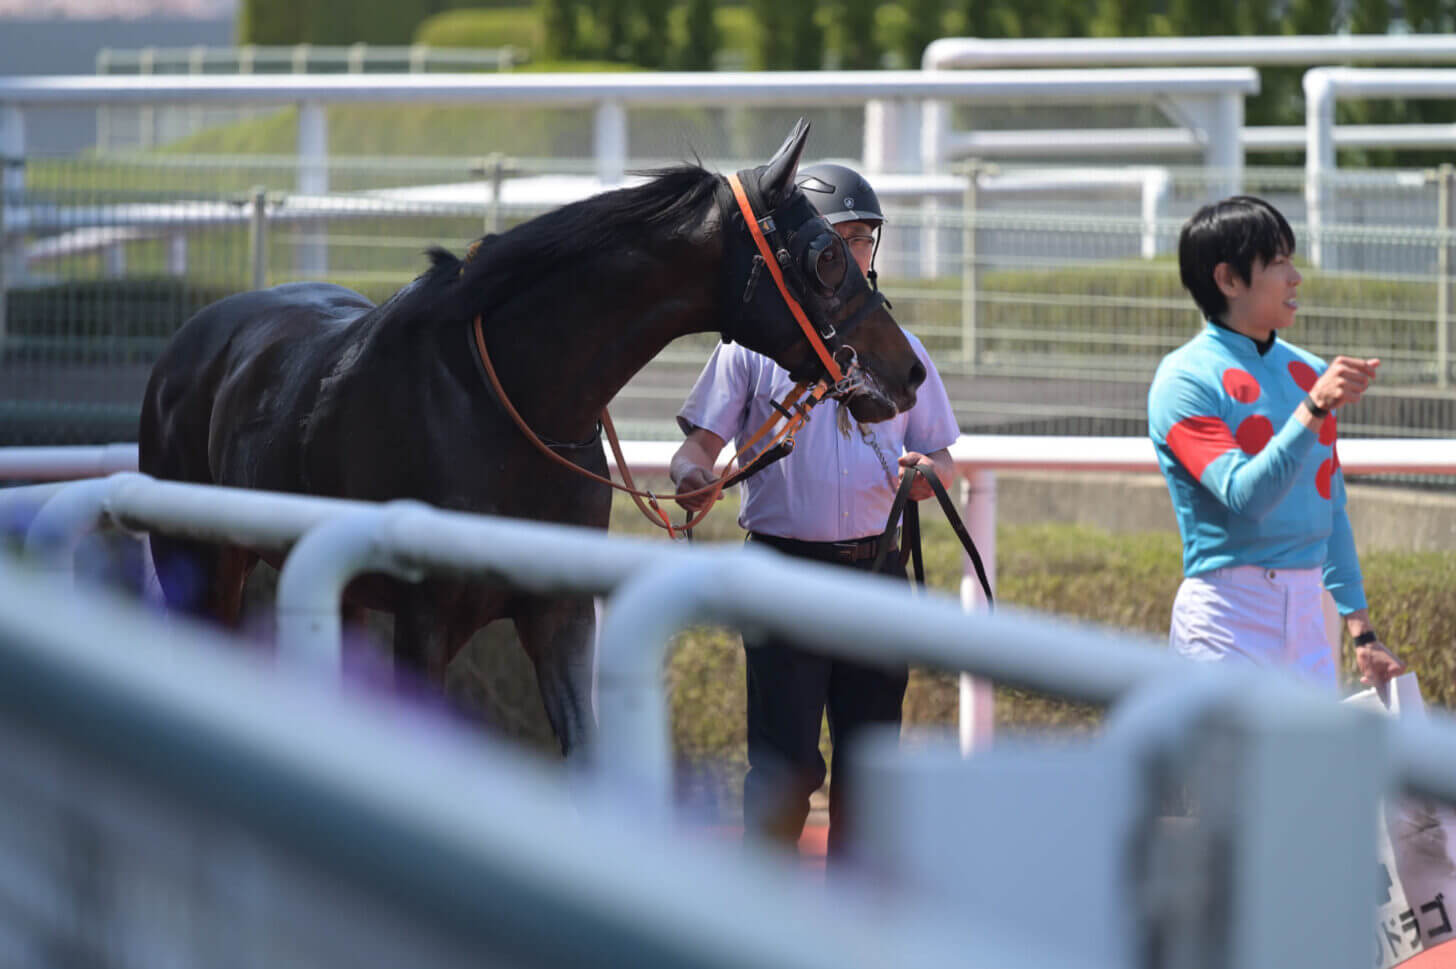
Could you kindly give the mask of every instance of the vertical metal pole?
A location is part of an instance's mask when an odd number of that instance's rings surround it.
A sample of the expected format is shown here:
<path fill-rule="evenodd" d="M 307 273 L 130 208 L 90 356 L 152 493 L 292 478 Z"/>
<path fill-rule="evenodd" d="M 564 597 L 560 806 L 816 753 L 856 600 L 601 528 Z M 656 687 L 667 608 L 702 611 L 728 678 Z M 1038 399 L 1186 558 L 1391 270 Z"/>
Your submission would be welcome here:
<path fill-rule="evenodd" d="M 169 275 L 178 276 L 185 276 L 187 271 L 188 253 L 188 238 L 184 232 L 179 231 L 170 234 L 168 238 L 167 269 Z"/>
<path fill-rule="evenodd" d="M 205 128 L 206 110 L 200 103 L 192 106 L 187 112 L 187 124 L 184 132 L 174 132 L 174 137 L 178 134 L 191 135 Z M 195 45 L 190 50 L 188 60 L 188 73 L 192 75 L 202 75 L 206 73 L 207 48 L 202 45 Z"/>
<path fill-rule="evenodd" d="M 981 556 L 992 591 L 996 592 L 996 472 L 986 469 L 974 469 L 963 475 L 961 497 L 966 526 Z M 959 746 L 964 755 L 990 745 L 994 730 L 994 692 L 993 683 L 962 673 L 959 684 Z M 988 607 L 968 555 L 963 555 L 963 573 L 960 592 L 963 610 L 972 611 Z"/>
<path fill-rule="evenodd" d="M 1450 321 L 1451 287 L 1451 251 L 1450 234 L 1452 230 L 1453 179 L 1456 179 L 1456 167 L 1449 163 L 1442 163 L 1436 172 L 1438 195 L 1438 230 L 1436 307 L 1437 386 L 1442 389 L 1450 387 Z"/>
<path fill-rule="evenodd" d="M 8 327 L 7 314 L 8 290 L 22 279 L 24 267 L 22 257 L 24 236 L 20 229 L 19 210 L 24 197 L 25 179 L 24 156 L 24 116 L 21 108 L 13 104 L 0 104 L 0 346 L 4 343 Z"/>
<path fill-rule="evenodd" d="M 890 110 L 887 102 L 876 97 L 865 101 L 864 128 L 862 156 L 866 170 L 873 173 L 891 171 L 893 162 L 893 128 L 889 114 Z"/>
<path fill-rule="evenodd" d="M 1324 68 L 1313 68 L 1305 74 L 1303 81 L 1306 106 L 1306 163 L 1305 190 L 1310 259 L 1315 268 L 1337 268 L 1324 238 L 1323 228 L 1327 214 L 1333 211 L 1334 195 L 1330 182 L 1336 163 L 1333 128 L 1334 124 L 1335 91 Z"/>
<path fill-rule="evenodd" d="M 151 150 L 156 144 L 156 107 L 147 103 L 138 110 L 138 148 L 144 151 Z M 155 48 L 148 47 L 141 51 L 139 59 L 139 74 L 150 75 L 154 73 L 154 65 L 156 52 Z"/>
<path fill-rule="evenodd" d="M 1239 194 L 1243 191 L 1244 163 L 1243 133 L 1245 118 L 1244 94 L 1235 92 L 1227 92 L 1214 97 L 1213 115 L 1217 120 L 1209 138 L 1223 150 L 1214 156 L 1215 163 L 1225 170 L 1227 196 Z"/>
<path fill-rule="evenodd" d="M 301 195 L 321 197 L 329 192 L 327 115 L 323 103 L 315 101 L 305 101 L 299 104 L 298 129 L 298 158 L 297 190 Z M 302 227 L 304 240 L 299 246 L 296 257 L 296 265 L 301 275 L 311 278 L 322 278 L 328 271 L 326 224 L 322 219 L 308 219 Z M 299 45 L 306 51 L 308 45 Z"/>
<path fill-rule="evenodd" d="M 505 172 L 505 157 L 502 153 L 496 152 L 487 157 L 487 169 L 491 184 L 491 200 L 487 215 L 486 230 L 487 234 L 499 232 L 500 227 L 500 213 Z"/>
<path fill-rule="evenodd" d="M 249 228 L 251 283 L 251 289 L 264 289 L 267 285 L 267 250 L 266 189 L 262 186 L 255 186 L 252 190 L 251 207 Z"/>
<path fill-rule="evenodd" d="M 623 102 L 618 99 L 607 99 L 598 103 L 595 114 L 594 141 L 597 175 L 602 185 L 614 185 L 622 182 L 626 169 L 627 149 L 627 131 L 626 112 Z"/>
<path fill-rule="evenodd" d="M 978 180 L 981 169 L 978 160 L 971 160 L 966 169 L 966 180 L 963 201 L 962 259 L 962 307 L 961 322 L 962 336 L 961 357 L 966 373 L 973 373 L 979 361 L 977 327 L 978 272 L 976 239 L 978 208 Z"/>
<path fill-rule="evenodd" d="M 1149 169 L 1144 176 L 1142 187 L 1141 205 L 1142 228 L 1141 253 L 1142 259 L 1149 260 L 1156 258 L 1158 246 L 1159 219 L 1169 191 L 1170 178 L 1167 169 Z"/>
<path fill-rule="evenodd" d="M 99 153 L 104 154 L 110 151 L 111 143 L 111 107 L 104 105 L 99 105 L 96 109 L 96 119 L 97 127 L 96 148 Z M 110 48 L 103 48 L 96 54 L 95 69 L 96 75 L 106 75 L 112 73 L 111 68 L 112 53 Z"/>

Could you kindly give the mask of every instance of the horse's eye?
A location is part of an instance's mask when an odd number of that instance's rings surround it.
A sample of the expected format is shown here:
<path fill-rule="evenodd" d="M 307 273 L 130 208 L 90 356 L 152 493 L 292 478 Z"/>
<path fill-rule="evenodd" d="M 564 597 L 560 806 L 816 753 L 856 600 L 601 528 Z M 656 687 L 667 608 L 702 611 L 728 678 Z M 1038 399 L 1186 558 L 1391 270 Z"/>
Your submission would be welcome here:
<path fill-rule="evenodd" d="M 846 266 L 841 245 L 833 241 L 819 250 L 814 266 L 814 275 L 820 283 L 831 291 L 836 291 L 845 279 Z"/>

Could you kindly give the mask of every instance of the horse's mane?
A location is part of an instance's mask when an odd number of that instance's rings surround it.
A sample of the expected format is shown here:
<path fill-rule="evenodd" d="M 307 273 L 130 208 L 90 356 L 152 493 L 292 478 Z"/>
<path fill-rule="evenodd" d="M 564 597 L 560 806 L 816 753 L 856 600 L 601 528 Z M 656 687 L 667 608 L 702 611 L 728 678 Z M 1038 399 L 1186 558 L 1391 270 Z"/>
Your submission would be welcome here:
<path fill-rule="evenodd" d="M 516 226 L 502 234 L 486 236 L 472 245 L 464 260 L 438 246 L 427 251 L 432 264 L 413 287 L 422 298 L 437 297 L 457 283 L 476 305 L 490 305 L 505 293 L 526 289 L 564 262 L 587 264 L 644 228 L 668 232 L 689 227 L 693 217 L 716 192 L 721 182 L 719 176 L 697 165 L 688 164 L 643 172 L 651 178 L 643 184 L 603 193 L 565 205 Z"/>

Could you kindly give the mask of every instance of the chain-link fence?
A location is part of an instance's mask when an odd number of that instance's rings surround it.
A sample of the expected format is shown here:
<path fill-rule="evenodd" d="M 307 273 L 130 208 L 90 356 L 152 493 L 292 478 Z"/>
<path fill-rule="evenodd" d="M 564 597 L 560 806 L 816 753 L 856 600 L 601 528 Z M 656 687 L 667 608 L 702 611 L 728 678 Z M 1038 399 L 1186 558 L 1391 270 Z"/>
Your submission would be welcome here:
<path fill-rule="evenodd" d="M 1146 389 L 1159 358 L 1196 332 L 1200 318 L 1177 278 L 1175 250 L 1179 226 L 1198 205 L 1236 188 L 1271 199 L 1294 223 L 1302 272 L 1300 320 L 1288 337 L 1324 356 L 1345 352 L 1382 358 L 1381 380 L 1340 426 L 1353 435 L 1448 436 L 1456 432 L 1450 361 L 1451 172 L 1344 172 L 1326 187 L 1336 218 L 1325 223 L 1320 267 L 1306 259 L 1304 172 L 1290 169 L 1247 169 L 1236 187 L 1229 172 L 1171 168 L 980 167 L 934 181 L 904 175 L 878 178 L 889 218 L 877 261 L 897 318 L 926 342 L 949 387 L 962 426 L 967 432 L 1143 434 Z M 324 193 L 300 193 L 297 162 L 287 159 L 146 157 L 29 160 L 5 197 L 4 314 L 0 351 L 0 435 L 6 444 L 130 440 L 149 365 L 174 330 L 196 309 L 228 293 L 301 279 L 328 279 L 382 300 L 423 269 L 432 244 L 461 252 L 470 241 L 600 188 L 584 165 L 523 158 L 332 160 Z M 617 405 L 623 432 L 634 437 L 676 437 L 672 416 L 715 339 L 708 333 L 675 342 L 625 390 Z M 735 147 L 766 156 L 758 134 Z"/>
<path fill-rule="evenodd" d="M 1236 185 L 1227 172 L 1177 168 L 1073 169 L 972 167 L 962 200 L 894 213 L 886 237 L 888 287 L 901 322 L 923 337 L 950 383 L 963 428 L 985 432 L 1139 434 L 1145 431 L 1145 394 L 1159 359 L 1198 331 L 1201 317 L 1177 278 L 1176 249 L 1180 226 L 1198 206 L 1235 190 L 1265 197 L 1286 214 L 1295 229 L 1301 273 L 1299 322 L 1284 336 L 1328 358 L 1340 353 L 1381 358 L 1380 380 L 1369 396 L 1341 422 L 1342 432 L 1368 436 L 1450 436 L 1456 429 L 1451 390 L 1450 303 L 1450 172 L 1342 172 L 1327 186 L 1338 203 L 1336 224 L 1326 227 L 1321 265 L 1311 265 L 1306 253 L 1304 171 L 1292 169 L 1247 169 Z"/>

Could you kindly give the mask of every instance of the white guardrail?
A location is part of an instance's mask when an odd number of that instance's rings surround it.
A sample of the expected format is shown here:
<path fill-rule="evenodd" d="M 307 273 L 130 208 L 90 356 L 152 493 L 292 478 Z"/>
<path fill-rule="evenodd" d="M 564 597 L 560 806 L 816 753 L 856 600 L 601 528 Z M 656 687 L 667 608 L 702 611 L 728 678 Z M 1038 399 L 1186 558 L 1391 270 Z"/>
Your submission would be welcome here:
<path fill-rule="evenodd" d="M 1391 34 L 1383 35 L 1316 35 L 1092 38 L 996 38 L 950 37 L 932 41 L 924 50 L 921 63 L 925 70 L 955 70 L 1142 67 L 1173 64 L 1185 67 L 1227 65 L 1301 65 L 1313 67 L 1357 62 L 1374 65 L 1451 63 L 1456 60 L 1456 36 L 1442 34 Z M 945 156 L 952 158 L 1054 152 L 1141 152 L 1156 154 L 1205 152 L 1208 133 L 1176 126 L 1167 128 L 1102 129 L 947 133 L 943 137 Z M 1456 143 L 1456 131 L 1450 124 L 1334 125 L 1332 114 L 1325 135 L 1342 147 L 1448 147 Z M 1309 136 L 1304 125 L 1242 126 L 1237 135 L 1243 152 L 1304 149 Z"/>
<path fill-rule="evenodd" d="M 0 948 L 6 965 L 52 966 L 63 952 L 99 966 L 290 966 L 311 969 L 462 969 L 479 966 L 692 969 L 770 966 L 786 969 L 951 965 L 971 944 L 988 965 L 1020 969 L 1048 964 L 988 915 L 938 913 L 933 897 L 896 903 L 844 884 L 829 896 L 775 856 L 647 825 L 534 759 L 370 696 L 333 690 L 268 668 L 216 631 L 178 619 L 160 620 L 102 596 L 81 596 L 0 557 L 0 878 Z"/>
<path fill-rule="evenodd" d="M 285 550 L 332 517 L 348 512 L 351 525 L 333 524 L 299 545 L 312 564 L 281 574 L 277 607 L 281 652 L 329 677 L 338 675 L 340 648 L 339 596 L 349 577 L 369 569 L 407 576 L 418 569 L 469 568 L 490 570 L 527 538 L 511 527 L 491 525 L 491 541 L 457 539 L 475 526 L 438 511 L 422 517 L 419 508 L 289 496 L 273 496 L 229 489 L 227 502 L 213 501 L 208 492 L 170 483 L 117 479 L 78 487 L 55 484 L 0 492 L 0 523 L 23 507 L 46 513 L 30 528 L 29 546 L 53 571 L 70 572 L 78 542 L 108 516 L 135 528 L 177 530 L 193 537 Z M 996 583 L 996 471 L 1001 470 L 1156 472 L 1159 465 L 1147 438 L 963 435 L 950 450 L 959 474 L 962 514 L 983 559 L 993 591 Z M 137 468 L 135 446 L 0 448 L 0 480 L 45 480 L 93 477 Z M 1396 473 L 1456 476 L 1456 440 L 1352 439 L 1341 443 L 1341 462 L 1347 476 Z M 963 675 L 959 704 L 960 741 L 964 750 L 986 745 L 994 731 L 994 702 L 991 684 Z M 600 564 L 577 558 L 583 590 L 602 596 L 650 557 L 661 542 L 604 553 Z M 624 442 L 624 458 L 638 472 L 665 474 L 676 445 L 671 442 Z M 970 562 L 964 555 L 959 597 L 965 610 L 985 606 Z M 407 529 L 430 539 L 410 543 L 407 554 L 395 540 Z M 564 550 L 581 540 L 575 531 L 548 539 Z M 49 500 L 63 490 L 65 499 Z M 442 514 L 452 523 L 441 527 Z"/>
<path fill-rule="evenodd" d="M 1397 788 L 1456 802 L 1456 730 L 1448 723 L 1375 720 L 1272 672 L 1199 668 L 1131 635 L 1089 629 L 1011 610 L 968 612 L 946 597 L 914 595 L 905 585 L 742 547 L 690 548 L 581 530 L 443 512 L 412 503 L 376 505 L 162 482 L 124 471 L 112 477 L 0 491 L 0 521 L 40 501 L 26 544 L 43 567 L 61 567 L 78 537 L 102 521 L 278 547 L 294 543 L 280 584 L 308 560 L 299 603 L 337 611 L 341 577 L 351 569 L 485 568 L 531 590 L 610 593 L 600 640 L 599 740 L 571 822 L 554 788 L 499 760 L 489 769 L 444 734 L 436 743 L 306 676 L 283 682 L 227 653 L 218 636 L 176 619 L 169 628 L 0 563 L 0 738 L 13 722 L 45 725 L 38 737 L 80 744 L 101 762 L 277 829 L 374 893 L 424 857 L 424 909 L 450 914 L 454 931 L 427 937 L 457 942 L 461 925 L 486 934 L 505 916 L 469 921 L 523 889 L 544 909 L 516 944 L 503 930 L 491 943 L 531 964 L 592 964 L 593 943 L 599 965 L 927 965 L 945 961 L 948 939 L 989 965 L 1366 967 L 1369 956 L 1375 841 L 1350 833 L 1375 830 L 1378 799 Z M 790 877 L 750 853 L 733 859 L 680 842 L 654 846 L 642 825 L 665 820 L 671 792 L 661 661 L 674 634 L 703 620 L 756 626 L 850 657 L 896 659 L 1115 706 L 1099 738 L 1049 749 L 1007 743 L 970 759 L 938 742 L 890 757 L 884 744 L 867 746 L 847 890 L 859 900 L 817 908 L 793 897 Z M 993 475 L 966 448 L 998 466 L 1146 470 L 1145 440 L 1009 439 L 964 438 L 953 451 L 962 470 Z M 1456 442 L 1348 441 L 1347 469 L 1456 471 Z M 1200 807 L 1196 826 L 1154 823 L 1168 790 L 1184 790 Z M 87 910 L 83 919 L 142 917 L 153 909 Z M 1047 919 L 1047 887 L 1076 902 Z M 345 562 L 315 554 L 341 537 Z M 11 814 L 0 814 L 0 833 L 22 839 Z M 0 742 L 0 770 L 13 767 L 11 745 Z"/>
<path fill-rule="evenodd" d="M 1023 70 L 959 72 L 890 71 L 726 72 L 439 74 L 0 77 L 0 156 L 24 157 L 24 109 L 33 106 L 203 105 L 299 104 L 299 192 L 319 195 L 327 191 L 327 104 L 415 102 L 593 107 L 593 144 L 597 173 L 604 183 L 621 182 L 629 160 L 627 108 L 675 105 L 857 105 L 866 109 L 864 161 L 870 171 L 935 172 L 943 159 L 938 138 L 921 139 L 921 102 L 932 99 L 978 104 L 1035 101 L 1059 103 L 1175 104 L 1207 132 L 1204 160 L 1212 167 L 1242 169 L 1238 132 L 1243 122 L 1243 99 L 1259 90 L 1258 74 L 1246 67 L 1170 68 L 1090 70 Z M 15 190 L 24 180 L 19 169 L 7 169 L 6 178 Z"/>

